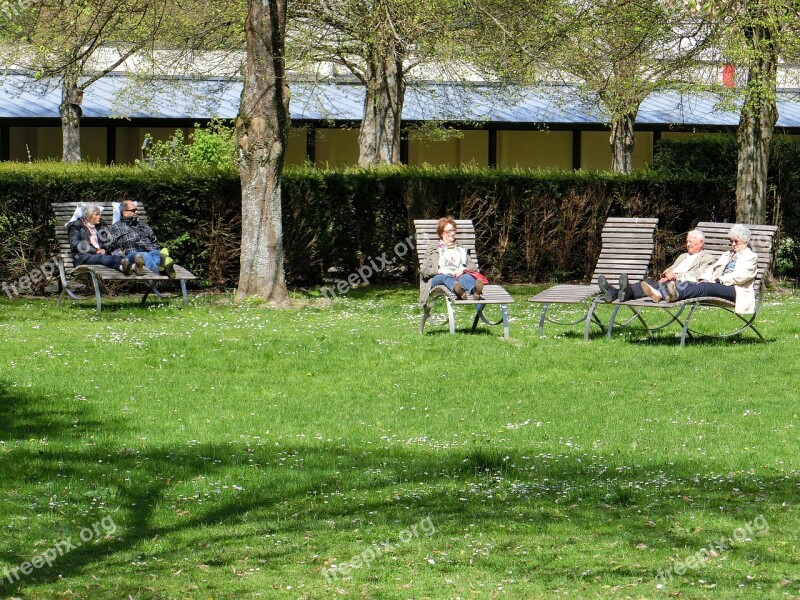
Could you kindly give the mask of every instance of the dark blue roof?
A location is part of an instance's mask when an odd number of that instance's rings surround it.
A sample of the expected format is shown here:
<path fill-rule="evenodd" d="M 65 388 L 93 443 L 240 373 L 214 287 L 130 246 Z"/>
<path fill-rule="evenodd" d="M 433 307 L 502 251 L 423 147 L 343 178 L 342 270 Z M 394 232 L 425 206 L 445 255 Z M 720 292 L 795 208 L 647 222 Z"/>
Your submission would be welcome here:
<path fill-rule="evenodd" d="M 524 88 L 506 89 L 488 84 L 423 83 L 408 87 L 402 119 L 409 121 L 451 121 L 496 124 L 603 125 L 607 120 L 597 107 L 581 99 L 570 86 L 555 85 L 544 88 Z M 84 118 L 105 118 L 201 120 L 213 117 L 234 118 L 238 112 L 242 83 L 216 79 L 164 79 L 155 83 L 137 84 L 133 78 L 113 73 L 92 85 L 85 92 L 83 110 Z M 715 95 L 666 91 L 651 94 L 641 105 L 636 121 L 638 126 L 737 126 L 739 119 L 738 111 L 719 111 Z M 356 83 L 314 83 L 294 82 L 291 86 L 291 116 L 293 120 L 314 121 L 359 121 L 362 115 L 364 94 L 362 86 Z M 0 77 L 0 119 L 19 118 L 40 118 L 57 119 L 61 93 L 51 82 L 37 83 L 28 75 L 8 74 Z M 778 127 L 800 128 L 800 97 L 797 90 L 780 92 Z"/>

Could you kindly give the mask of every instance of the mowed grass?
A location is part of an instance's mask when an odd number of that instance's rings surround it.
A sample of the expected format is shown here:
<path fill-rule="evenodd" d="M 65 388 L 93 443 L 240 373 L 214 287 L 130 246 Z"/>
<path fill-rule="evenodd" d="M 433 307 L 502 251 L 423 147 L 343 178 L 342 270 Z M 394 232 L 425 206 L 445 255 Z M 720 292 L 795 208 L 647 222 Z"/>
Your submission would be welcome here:
<path fill-rule="evenodd" d="M 534 288 L 513 288 L 511 342 L 500 339 L 498 327 L 469 335 L 470 311 L 457 312 L 462 332 L 419 335 L 415 289 L 364 287 L 324 307 L 312 302 L 297 309 L 274 309 L 256 304 L 233 306 L 224 298 L 197 299 L 183 312 L 176 301 L 139 308 L 136 299 L 111 300 L 100 317 L 90 304 L 72 303 L 57 311 L 52 300 L 0 302 L 0 526 L 0 595 L 21 598 L 294 598 L 705 597 L 800 598 L 800 458 L 798 390 L 800 299 L 770 295 L 759 323 L 769 343 L 758 343 L 750 332 L 733 341 L 699 341 L 680 349 L 673 328 L 649 343 L 638 328 L 583 342 L 581 328 L 546 327 L 547 338 L 537 337 L 538 308 L 524 301 Z M 711 328 L 725 318 L 721 311 L 705 311 L 698 323 Z"/>

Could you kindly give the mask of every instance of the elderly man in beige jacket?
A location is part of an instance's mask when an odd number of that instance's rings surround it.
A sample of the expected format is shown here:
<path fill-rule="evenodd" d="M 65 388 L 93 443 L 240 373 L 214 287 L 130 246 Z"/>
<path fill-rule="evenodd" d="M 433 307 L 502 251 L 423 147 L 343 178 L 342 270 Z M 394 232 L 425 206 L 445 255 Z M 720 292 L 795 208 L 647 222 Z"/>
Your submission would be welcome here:
<path fill-rule="evenodd" d="M 757 272 L 758 257 L 749 247 L 751 232 L 745 225 L 735 224 L 729 232 L 731 250 L 722 254 L 718 260 L 698 278 L 698 282 L 668 282 L 666 294 L 647 284 L 642 285 L 643 291 L 655 302 L 666 300 L 671 302 L 702 297 L 719 297 L 735 303 L 734 311 L 738 314 L 752 314 L 755 310 L 755 295 L 753 286 Z"/>
<path fill-rule="evenodd" d="M 705 249 L 705 236 L 703 232 L 698 230 L 691 230 L 686 237 L 686 244 L 687 252 L 680 254 L 673 264 L 664 271 L 661 277 L 657 282 L 651 279 L 644 278 L 643 282 L 654 288 L 658 289 L 660 284 L 665 284 L 669 282 L 697 281 L 699 275 L 705 272 L 715 261 L 713 255 Z M 624 301 L 643 298 L 645 294 L 639 282 L 628 286 L 627 276 L 623 274 L 620 278 L 620 288 L 613 288 L 602 275 L 598 277 L 598 285 L 603 293 L 607 302 L 615 300 Z"/>

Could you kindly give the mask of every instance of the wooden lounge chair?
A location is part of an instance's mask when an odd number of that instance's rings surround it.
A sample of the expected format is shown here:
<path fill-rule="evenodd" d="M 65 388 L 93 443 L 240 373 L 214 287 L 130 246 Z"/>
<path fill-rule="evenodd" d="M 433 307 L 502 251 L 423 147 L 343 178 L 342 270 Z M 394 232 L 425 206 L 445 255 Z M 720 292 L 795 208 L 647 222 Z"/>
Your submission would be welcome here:
<path fill-rule="evenodd" d="M 652 338 L 653 332 L 663 329 L 676 322 L 682 327 L 681 338 L 681 346 L 685 346 L 686 338 L 703 337 L 728 338 L 750 329 L 763 341 L 765 340 L 754 324 L 763 304 L 764 287 L 763 282 L 772 265 L 774 246 L 774 240 L 778 227 L 771 225 L 756 225 L 746 224 L 752 234 L 750 245 L 758 257 L 757 275 L 754 284 L 754 291 L 756 295 L 756 306 L 753 314 L 742 315 L 734 312 L 734 303 L 718 297 L 708 297 L 694 298 L 676 302 L 663 302 L 655 303 L 648 298 L 617 303 L 610 319 L 607 336 L 611 336 L 620 308 L 627 307 L 634 314 L 618 326 L 626 326 L 635 320 L 643 325 L 648 336 Z M 720 308 L 736 316 L 740 321 L 732 332 L 719 334 L 705 333 L 691 328 L 691 320 L 696 310 L 701 307 Z M 729 232 L 733 223 L 699 222 L 695 228 L 705 233 L 705 248 L 717 257 L 729 250 Z M 669 314 L 667 321 L 658 325 L 649 325 L 642 314 L 645 308 L 657 308 Z M 688 314 L 684 317 L 683 313 L 688 307 Z"/>
<path fill-rule="evenodd" d="M 606 327 L 594 313 L 595 303 L 587 304 L 585 309 L 576 320 L 565 322 L 554 319 L 547 314 L 551 304 L 583 304 L 599 295 L 600 291 L 597 284 L 598 278 L 601 274 L 613 285 L 617 285 L 621 274 L 627 274 L 631 282 L 644 279 L 653 254 L 655 230 L 658 222 L 658 218 L 636 218 L 608 217 L 601 234 L 602 245 L 599 257 L 589 284 L 558 284 L 528 299 L 529 302 L 542 304 L 538 329 L 539 337 L 543 336 L 545 322 L 561 325 L 576 325 L 585 321 L 585 330 L 584 337 L 588 341 L 591 324 L 595 322 L 603 331 Z"/>
<path fill-rule="evenodd" d="M 56 302 L 59 307 L 65 295 L 77 300 L 85 300 L 91 296 L 81 296 L 69 287 L 76 277 L 86 275 L 90 276 L 95 295 L 97 311 L 102 312 L 101 283 L 109 281 L 137 281 L 146 283 L 148 287 L 141 301 L 143 305 L 151 292 L 162 298 L 168 297 L 158 290 L 157 283 L 172 280 L 168 277 L 151 271 L 145 268 L 141 276 L 127 275 L 117 270 L 100 265 L 81 265 L 76 268 L 73 263 L 73 255 L 70 245 L 66 224 L 72 217 L 79 203 L 75 202 L 51 203 L 55 214 L 56 224 L 55 228 L 59 251 L 58 267 L 59 271 L 59 294 Z M 197 278 L 183 267 L 175 265 L 176 279 L 180 284 L 185 309 L 188 305 L 186 281 Z M 113 210 L 112 203 L 94 202 L 102 207 L 107 220 L 110 221 Z M 147 214 L 140 201 L 137 214 L 140 221 L 147 222 Z"/>
<path fill-rule="evenodd" d="M 423 280 L 421 272 L 422 265 L 427 252 L 431 245 L 438 243 L 436 228 L 438 220 L 414 220 L 417 253 L 420 271 L 420 305 L 423 310 L 420 325 L 420 334 L 424 331 L 425 323 L 430 320 L 432 324 L 442 324 L 432 314 L 436 301 L 441 298 L 445 301 L 450 333 L 455 333 L 455 323 L 454 306 L 467 305 L 482 305 L 476 312 L 472 327 L 472 333 L 476 330 L 479 320 L 490 326 L 502 323 L 504 337 L 509 338 L 509 326 L 507 305 L 513 303 L 513 299 L 507 291 L 499 285 L 488 284 L 484 286 L 481 300 L 458 300 L 456 296 L 444 286 L 436 286 L 432 289 L 426 301 L 422 301 L 424 291 L 429 284 Z M 456 220 L 458 231 L 458 245 L 465 247 L 477 266 L 478 260 L 476 251 L 474 226 L 471 220 Z M 500 305 L 501 318 L 494 323 L 485 316 L 484 310 L 487 305 Z"/>

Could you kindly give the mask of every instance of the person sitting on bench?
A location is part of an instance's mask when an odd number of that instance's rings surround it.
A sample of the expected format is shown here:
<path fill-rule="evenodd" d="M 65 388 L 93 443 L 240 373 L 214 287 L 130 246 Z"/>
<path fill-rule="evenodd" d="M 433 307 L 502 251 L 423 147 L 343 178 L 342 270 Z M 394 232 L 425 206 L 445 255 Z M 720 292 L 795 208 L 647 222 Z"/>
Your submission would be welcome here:
<path fill-rule="evenodd" d="M 698 276 L 705 272 L 714 262 L 714 257 L 710 252 L 704 249 L 705 243 L 705 236 L 703 232 L 698 230 L 693 230 L 686 235 L 686 244 L 687 252 L 680 254 L 673 264 L 664 271 L 661 277 L 657 282 L 646 277 L 643 281 L 651 287 L 658 288 L 659 283 L 686 281 L 697 281 Z M 640 299 L 646 296 L 639 282 L 629 285 L 627 275 L 621 274 L 619 281 L 619 288 L 612 287 L 603 275 L 598 276 L 598 285 L 607 303 L 617 299 L 622 302 L 634 299 Z"/>
<path fill-rule="evenodd" d="M 173 260 L 169 255 L 168 248 L 160 248 L 155 234 L 151 228 L 138 220 L 136 202 L 129 200 L 125 200 L 120 204 L 121 218 L 108 229 L 112 238 L 111 247 L 120 250 L 130 262 L 135 264 L 135 271 L 137 276 L 142 274 L 142 267 L 145 266 L 155 274 L 164 273 L 171 279 L 176 279 L 176 274 Z"/>
<path fill-rule="evenodd" d="M 473 300 L 480 300 L 484 282 L 471 273 L 477 273 L 475 264 L 465 248 L 456 244 L 457 226 L 455 220 L 451 217 L 442 217 L 437 223 L 437 234 L 440 240 L 429 249 L 425 257 L 421 270 L 423 278 L 428 280 L 429 290 L 441 284 L 454 293 L 459 300 L 467 300 L 467 294 L 471 294 Z"/>
<path fill-rule="evenodd" d="M 73 263 L 75 267 L 82 265 L 101 265 L 121 271 L 127 275 L 131 275 L 131 265 L 128 259 L 122 256 L 111 254 L 109 243 L 111 239 L 105 224 L 101 219 L 102 208 L 96 204 L 88 203 L 83 208 L 81 216 L 67 224 L 68 235 L 73 256 Z"/>
<path fill-rule="evenodd" d="M 718 260 L 704 273 L 698 278 L 699 282 L 668 282 L 665 289 L 659 289 L 643 283 L 641 287 L 645 294 L 655 302 L 666 300 L 673 302 L 695 298 L 708 297 L 718 297 L 734 303 L 736 314 L 752 314 L 755 310 L 755 294 L 753 286 L 758 269 L 758 257 L 749 247 L 751 232 L 745 225 L 737 224 L 729 230 L 730 250 L 722 254 Z"/>

